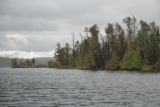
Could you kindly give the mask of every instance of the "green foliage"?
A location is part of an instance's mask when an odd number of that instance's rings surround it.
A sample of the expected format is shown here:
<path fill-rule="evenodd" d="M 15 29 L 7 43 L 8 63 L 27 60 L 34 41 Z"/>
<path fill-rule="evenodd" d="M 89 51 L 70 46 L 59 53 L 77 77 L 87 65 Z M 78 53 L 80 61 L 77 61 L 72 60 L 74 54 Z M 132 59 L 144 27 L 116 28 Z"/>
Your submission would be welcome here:
<path fill-rule="evenodd" d="M 93 68 L 97 65 L 95 65 L 95 61 L 93 55 L 93 54 L 90 48 L 89 49 L 89 44 L 88 40 L 85 40 L 81 43 L 80 48 L 80 52 L 78 56 L 76 61 L 78 61 L 76 63 L 78 64 L 76 65 L 83 69 L 86 69 Z"/>
<path fill-rule="evenodd" d="M 48 67 L 51 68 L 58 67 L 58 66 L 57 62 L 55 62 L 51 60 L 49 60 L 48 63 Z"/>
<path fill-rule="evenodd" d="M 134 70 L 140 70 L 143 64 L 142 61 L 142 59 L 139 53 L 139 49 L 136 49 L 136 51 L 134 50 L 133 49 L 130 44 L 128 47 L 128 49 L 125 54 L 122 60 L 121 67 L 121 69 Z"/>
<path fill-rule="evenodd" d="M 26 66 L 32 66 L 32 64 L 30 60 L 28 58 L 26 61 Z"/>
<path fill-rule="evenodd" d="M 12 60 L 12 67 L 15 68 L 32 68 L 37 67 L 35 68 L 42 67 L 47 67 L 45 65 L 36 63 L 35 59 L 34 58 L 30 60 L 31 59 L 27 59 L 24 61 L 19 61 L 15 58 L 13 59 Z"/>
<path fill-rule="evenodd" d="M 48 66 L 49 68 L 53 67 L 53 61 L 48 61 Z"/>
<path fill-rule="evenodd" d="M 58 42 L 57 47 L 55 54 L 55 57 L 56 59 L 59 63 L 59 65 L 63 65 L 64 66 L 68 65 L 69 58 L 69 54 L 70 48 L 68 43 L 66 43 L 66 46 L 61 48 L 60 43 L 59 44 Z"/>
<path fill-rule="evenodd" d="M 34 58 L 30 61 L 32 62 L 32 66 L 35 66 L 36 60 Z"/>
<path fill-rule="evenodd" d="M 75 61 L 72 54 L 70 54 L 69 57 L 69 66 L 72 67 L 76 67 Z"/>
<path fill-rule="evenodd" d="M 159 29 L 155 24 L 153 21 L 151 24 L 147 24 L 149 23 L 143 21 L 143 20 L 140 21 L 141 27 L 141 28 L 138 33 L 137 39 L 138 43 L 138 48 L 139 46 L 141 50 L 140 50 L 143 60 L 145 64 L 154 64 L 157 59 L 157 54 L 159 39 L 160 41 Z"/>
<path fill-rule="evenodd" d="M 95 64 L 94 66 L 93 64 L 93 68 L 96 68 L 100 66 L 99 63 L 100 63 L 99 60 L 99 53 L 100 55 L 99 51 L 99 47 L 100 49 L 99 44 L 99 29 L 97 25 L 96 24 L 92 26 L 91 26 L 89 30 L 89 31 L 91 34 L 91 39 L 89 43 L 90 43 L 90 47 L 87 47 L 91 49 L 91 53 L 89 54 L 93 54 L 93 59 Z M 92 55 L 88 55 L 91 56 L 92 56 Z"/>
<path fill-rule="evenodd" d="M 115 46 L 114 47 L 115 37 L 113 34 L 114 32 L 114 25 L 110 23 L 108 23 L 108 25 L 105 29 L 106 36 L 107 40 L 106 44 L 105 42 L 106 48 L 107 48 L 105 53 L 108 55 L 107 58 L 108 60 L 110 58 L 111 54 L 111 50 L 114 50 Z"/>
<path fill-rule="evenodd" d="M 18 67 L 18 63 L 16 58 L 12 59 L 12 66 L 13 68 L 17 68 Z"/>
<path fill-rule="evenodd" d="M 118 43 L 116 44 L 117 48 L 118 56 L 120 57 L 120 61 L 122 59 L 125 52 L 125 47 L 126 49 L 125 44 L 126 46 L 125 41 L 125 36 L 124 38 L 125 34 L 124 36 L 124 31 L 121 26 L 117 23 L 116 22 L 115 30 L 117 37 L 118 38 L 116 42 Z"/>

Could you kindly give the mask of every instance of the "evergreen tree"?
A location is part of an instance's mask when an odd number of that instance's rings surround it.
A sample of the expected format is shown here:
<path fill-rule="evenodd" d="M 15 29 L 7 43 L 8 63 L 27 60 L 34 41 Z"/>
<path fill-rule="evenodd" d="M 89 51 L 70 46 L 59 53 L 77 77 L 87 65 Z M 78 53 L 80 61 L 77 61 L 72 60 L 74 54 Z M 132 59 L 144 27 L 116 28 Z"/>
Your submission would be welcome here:
<path fill-rule="evenodd" d="M 36 61 L 35 58 L 32 58 L 31 63 L 32 61 L 32 66 L 35 66 Z"/>
<path fill-rule="evenodd" d="M 16 58 L 12 59 L 12 66 L 13 68 L 17 68 L 18 67 L 18 63 Z"/>
<path fill-rule="evenodd" d="M 144 62 L 146 65 L 153 64 L 154 64 L 157 59 L 157 55 L 158 51 L 157 53 L 158 48 L 159 40 L 160 37 L 158 33 L 159 32 L 159 28 L 156 26 L 154 22 L 153 22 L 149 25 L 148 23 L 143 21 L 143 20 L 140 21 L 141 27 L 141 28 L 138 33 L 137 39 L 138 43 L 138 47 L 140 47 L 141 54 L 143 58 Z"/>
<path fill-rule="evenodd" d="M 96 24 L 92 26 L 91 26 L 89 30 L 89 31 L 91 34 L 91 40 L 90 45 L 91 49 L 94 59 L 95 66 L 92 67 L 95 68 L 99 67 L 99 54 L 100 56 L 99 51 L 100 51 L 99 46 L 99 29 L 97 25 Z"/>
<path fill-rule="evenodd" d="M 26 65 L 27 67 L 31 67 L 32 65 L 31 61 L 28 59 L 26 61 Z"/>
<path fill-rule="evenodd" d="M 142 59 L 139 52 L 139 50 L 137 47 L 136 51 L 132 48 L 130 44 L 129 44 L 128 48 L 122 60 L 121 67 L 121 69 L 132 70 L 140 70 L 143 64 Z"/>

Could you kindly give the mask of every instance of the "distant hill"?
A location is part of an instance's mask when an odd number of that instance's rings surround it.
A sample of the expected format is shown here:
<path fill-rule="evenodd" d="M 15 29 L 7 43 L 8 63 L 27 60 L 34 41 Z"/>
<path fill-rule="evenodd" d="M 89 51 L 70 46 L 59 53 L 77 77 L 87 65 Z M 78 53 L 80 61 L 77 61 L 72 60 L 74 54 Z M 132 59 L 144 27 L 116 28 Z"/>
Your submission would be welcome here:
<path fill-rule="evenodd" d="M 0 57 L 0 67 L 11 67 L 11 60 L 13 59 L 5 57 Z"/>
<path fill-rule="evenodd" d="M 10 58 L 4 57 L 0 57 L 0 67 L 11 67 L 11 65 L 12 59 Z M 55 61 L 55 58 L 51 57 L 38 57 L 40 58 L 35 58 L 36 62 L 36 63 L 46 65 L 48 65 L 48 61 L 50 60 Z M 21 60 L 23 62 L 27 59 L 17 59 L 19 63 Z"/>

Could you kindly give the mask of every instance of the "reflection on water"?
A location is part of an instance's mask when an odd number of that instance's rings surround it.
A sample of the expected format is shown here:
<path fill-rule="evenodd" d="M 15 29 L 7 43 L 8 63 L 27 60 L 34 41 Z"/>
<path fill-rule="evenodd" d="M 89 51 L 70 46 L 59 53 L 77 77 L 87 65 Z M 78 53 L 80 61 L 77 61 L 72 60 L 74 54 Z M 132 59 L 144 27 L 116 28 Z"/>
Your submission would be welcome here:
<path fill-rule="evenodd" d="M 123 71 L 111 72 L 101 71 L 97 72 L 77 70 L 68 70 L 46 69 L 20 69 L 4 68 L 0 68 L 0 107 L 11 106 L 18 106 L 25 107 L 23 106 L 32 107 L 46 106 L 65 107 L 78 107 L 82 106 L 99 107 L 141 107 L 160 107 L 160 74 L 156 73 L 157 74 L 145 74 L 122 72 Z"/>

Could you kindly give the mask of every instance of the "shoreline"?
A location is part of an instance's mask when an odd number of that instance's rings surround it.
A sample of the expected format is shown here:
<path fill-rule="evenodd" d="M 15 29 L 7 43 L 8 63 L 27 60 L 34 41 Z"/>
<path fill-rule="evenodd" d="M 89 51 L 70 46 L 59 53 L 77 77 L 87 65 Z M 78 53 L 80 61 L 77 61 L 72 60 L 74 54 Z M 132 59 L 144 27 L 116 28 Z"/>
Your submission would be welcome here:
<path fill-rule="evenodd" d="M 74 67 L 69 67 L 63 66 L 65 67 L 9 67 L 14 69 L 15 68 L 26 68 L 24 69 L 31 68 L 42 68 L 55 69 L 68 69 L 66 70 L 70 69 L 73 70 L 71 69 L 82 70 L 86 70 L 97 71 L 102 70 L 108 72 L 108 71 L 113 72 L 120 72 L 118 71 L 123 72 L 121 71 L 134 72 L 145 73 L 149 72 L 147 73 L 160 73 L 160 70 L 129 70 L 125 69 L 127 70 L 123 69 L 125 70 L 121 69 L 112 70 L 110 69 L 85 69 Z"/>

